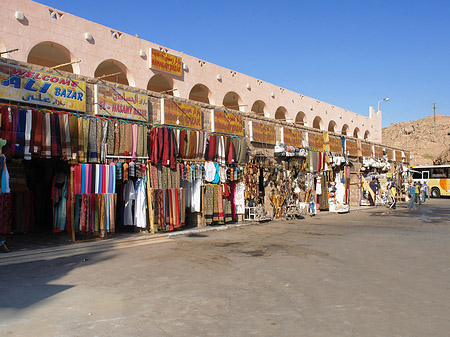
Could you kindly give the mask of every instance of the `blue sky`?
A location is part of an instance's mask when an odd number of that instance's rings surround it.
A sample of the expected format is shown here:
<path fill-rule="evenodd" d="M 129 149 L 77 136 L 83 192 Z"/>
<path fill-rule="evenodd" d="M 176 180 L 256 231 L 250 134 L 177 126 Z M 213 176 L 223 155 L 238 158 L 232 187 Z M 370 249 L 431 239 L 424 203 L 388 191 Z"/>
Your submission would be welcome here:
<path fill-rule="evenodd" d="M 390 101 L 379 104 L 383 114 L 383 127 L 395 123 L 423 118 L 433 114 L 432 103 L 437 102 L 436 113 L 450 115 L 450 0 L 381 0 L 373 1 L 357 0 L 239 1 L 235 0 L 221 1 L 128 1 L 84 0 L 72 1 L 50 0 L 37 0 L 44 4 L 132 35 L 137 33 L 141 38 L 263 80 L 297 92 L 367 116 L 370 105 L 376 107 L 379 100 L 389 96 Z"/>

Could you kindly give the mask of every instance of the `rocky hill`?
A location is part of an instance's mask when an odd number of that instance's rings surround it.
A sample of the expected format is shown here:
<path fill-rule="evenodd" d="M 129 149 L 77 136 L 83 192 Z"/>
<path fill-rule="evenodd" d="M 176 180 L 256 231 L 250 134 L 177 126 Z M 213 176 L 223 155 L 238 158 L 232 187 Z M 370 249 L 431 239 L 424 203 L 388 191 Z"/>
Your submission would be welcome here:
<path fill-rule="evenodd" d="M 411 165 L 430 165 L 434 162 L 437 164 L 450 163 L 450 116 L 440 115 L 436 114 L 436 135 L 434 132 L 434 119 L 433 115 L 427 117 L 419 120 L 391 124 L 390 126 L 382 129 L 382 143 L 388 145 L 405 149 L 409 148 L 412 156 Z"/>

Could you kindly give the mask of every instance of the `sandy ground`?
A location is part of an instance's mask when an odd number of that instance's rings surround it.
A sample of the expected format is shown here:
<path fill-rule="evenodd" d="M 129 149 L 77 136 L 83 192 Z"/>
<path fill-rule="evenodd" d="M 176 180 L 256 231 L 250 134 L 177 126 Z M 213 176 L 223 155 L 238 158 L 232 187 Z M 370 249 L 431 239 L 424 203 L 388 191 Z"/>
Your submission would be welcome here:
<path fill-rule="evenodd" d="M 415 212 L 408 212 L 404 205 L 395 210 L 380 208 L 337 215 L 328 214 L 302 220 L 281 221 L 174 238 L 165 242 L 33 262 L 0 266 L 0 336 L 308 336 L 450 336 L 450 199 L 432 200 Z"/>

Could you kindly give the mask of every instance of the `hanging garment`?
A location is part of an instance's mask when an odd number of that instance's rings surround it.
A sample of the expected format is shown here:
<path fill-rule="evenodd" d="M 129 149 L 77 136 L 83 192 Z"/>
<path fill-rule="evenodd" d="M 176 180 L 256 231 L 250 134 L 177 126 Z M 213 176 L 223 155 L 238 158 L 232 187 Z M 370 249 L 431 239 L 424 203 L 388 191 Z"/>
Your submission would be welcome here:
<path fill-rule="evenodd" d="M 137 151 L 138 135 L 138 125 L 136 124 L 132 124 L 132 151 L 131 155 L 134 157 L 138 156 L 137 155 Z"/>
<path fill-rule="evenodd" d="M 242 182 L 236 184 L 235 195 L 235 200 L 236 214 L 244 214 L 245 212 L 245 198 L 244 200 L 245 184 Z"/>
<path fill-rule="evenodd" d="M 17 108 L 8 106 L 3 106 L 1 109 L 1 127 L 2 125 L 1 137 L 7 141 L 7 145 L 3 149 L 3 153 L 8 157 L 12 156 L 14 149 L 10 146 L 13 145 L 16 143 L 12 143 L 12 139 L 13 131 L 13 116 Z"/>
<path fill-rule="evenodd" d="M 1 193 L 5 194 L 11 192 L 10 187 L 10 178 L 6 163 L 6 157 L 3 153 L 1 156 L 0 154 L 0 163 L 1 183 Z"/>
<path fill-rule="evenodd" d="M 26 113 L 25 137 L 24 158 L 24 159 L 29 160 L 31 160 L 31 154 L 30 149 L 31 141 L 32 121 L 32 110 L 27 110 Z M 55 154 L 56 157 L 60 154 Z M 57 119 L 57 114 L 56 117 Z"/>
<path fill-rule="evenodd" d="M 216 173 L 216 168 L 213 162 L 206 162 L 205 165 L 205 179 L 207 182 L 211 182 L 215 179 Z"/>
<path fill-rule="evenodd" d="M 114 154 L 115 142 L 115 122 L 111 121 L 107 121 L 108 125 L 107 126 L 107 142 L 106 140 L 107 146 L 107 155 L 112 155 Z"/>
<path fill-rule="evenodd" d="M 135 187 L 133 182 L 134 181 L 128 180 L 123 191 L 123 199 L 125 203 L 124 210 L 124 225 L 127 226 L 134 226 L 133 207 L 133 202 L 136 198 L 136 194 Z"/>
<path fill-rule="evenodd" d="M 95 119 L 91 119 L 89 120 L 88 143 L 88 154 L 89 162 L 97 162 L 98 158 L 97 147 L 97 124 Z"/>
<path fill-rule="evenodd" d="M 143 179 L 138 179 L 136 183 L 136 187 L 135 212 L 135 226 L 141 228 L 147 228 L 147 216 L 146 207 L 147 209 L 146 192 L 145 183 Z"/>
<path fill-rule="evenodd" d="M 15 146 L 12 152 L 10 153 L 13 153 L 15 157 L 24 158 L 25 134 L 26 114 L 26 110 L 24 109 L 18 109 L 20 110 L 16 110 L 16 112 L 15 116 L 17 119 L 17 125 L 14 125 L 16 131 L 15 138 Z M 16 124 L 16 120 L 14 118 L 13 124 Z M 7 144 L 6 146 L 13 145 L 11 144 Z"/>

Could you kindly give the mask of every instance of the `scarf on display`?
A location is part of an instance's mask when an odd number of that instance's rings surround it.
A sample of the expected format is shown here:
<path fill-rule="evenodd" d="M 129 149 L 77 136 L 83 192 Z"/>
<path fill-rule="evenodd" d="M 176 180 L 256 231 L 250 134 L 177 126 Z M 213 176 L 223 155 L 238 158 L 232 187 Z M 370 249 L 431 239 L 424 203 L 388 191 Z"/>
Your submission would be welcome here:
<path fill-rule="evenodd" d="M 79 146 L 78 143 L 78 118 L 75 116 L 69 116 L 69 126 L 70 140 L 72 157 L 71 159 L 75 160 L 77 156 Z"/>
<path fill-rule="evenodd" d="M 126 139 L 125 133 L 126 125 L 123 123 L 119 123 L 119 137 L 120 141 L 119 146 L 119 156 L 125 156 L 125 144 L 127 140 Z"/>
<path fill-rule="evenodd" d="M 27 111 L 23 109 L 19 109 L 17 112 L 17 125 L 14 125 L 16 131 L 15 142 L 15 146 L 11 151 L 15 156 L 22 157 L 24 156 L 25 134 L 26 112 Z M 13 118 L 13 124 L 16 124 L 15 118 Z"/>
<path fill-rule="evenodd" d="M 75 194 L 75 216 L 74 229 L 78 232 L 85 232 L 88 234 L 99 234 L 103 236 L 105 232 L 111 233 L 115 233 L 115 223 L 116 213 L 115 213 L 117 201 L 117 194 L 111 193 L 96 194 L 84 193 L 84 194 Z"/>
<path fill-rule="evenodd" d="M 11 142 L 12 138 L 13 130 L 13 117 L 14 113 L 17 109 L 14 107 L 7 106 L 3 106 L 1 109 L 2 117 L 2 124 L 1 138 L 5 139 L 7 141 L 7 145 L 3 149 L 3 153 L 8 157 L 12 156 L 12 151 L 14 151 L 14 148 L 11 148 L 11 144 L 15 144 Z"/>
<path fill-rule="evenodd" d="M 89 162 L 95 162 L 98 160 L 97 147 L 97 124 L 95 119 L 90 119 L 89 121 L 88 119 L 89 127 L 88 136 L 89 134 L 88 141 L 88 154 Z"/>
<path fill-rule="evenodd" d="M 112 155 L 114 154 L 115 142 L 115 122 L 111 121 L 107 121 L 107 142 L 106 140 L 107 146 L 107 152 L 106 150 L 107 155 Z"/>

